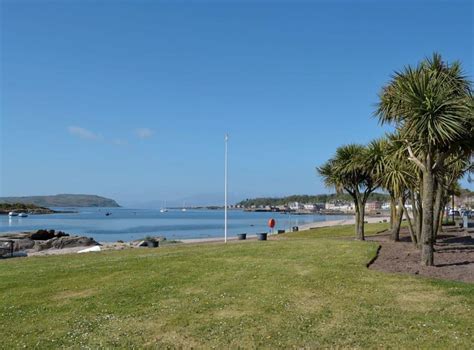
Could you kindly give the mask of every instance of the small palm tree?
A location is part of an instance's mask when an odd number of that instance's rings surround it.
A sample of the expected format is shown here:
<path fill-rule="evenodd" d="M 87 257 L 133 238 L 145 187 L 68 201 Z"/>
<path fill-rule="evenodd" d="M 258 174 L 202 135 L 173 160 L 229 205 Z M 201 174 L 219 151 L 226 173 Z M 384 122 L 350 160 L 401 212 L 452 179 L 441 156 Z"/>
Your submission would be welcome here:
<path fill-rule="evenodd" d="M 391 228 L 391 239 L 398 242 L 403 214 L 408 219 L 413 243 L 416 244 L 417 240 L 412 227 L 410 218 L 405 206 L 406 201 L 416 182 L 416 171 L 414 171 L 413 166 L 404 155 L 403 144 L 399 139 L 398 134 L 389 134 L 384 138 L 371 142 L 378 145 L 379 151 L 375 158 L 376 166 L 374 166 L 374 170 L 382 188 L 383 188 L 389 193 L 391 200 L 392 213 L 391 218 L 392 223 Z"/>
<path fill-rule="evenodd" d="M 345 191 L 353 198 L 356 214 L 355 219 L 356 223 L 355 227 L 356 235 L 356 239 L 365 240 L 364 229 L 365 205 L 370 194 L 377 188 L 378 184 L 374 176 L 371 160 L 372 155 L 369 148 L 356 144 L 350 144 L 338 148 L 335 155 L 316 170 L 323 179 L 326 186 L 335 188 L 338 193 Z"/>

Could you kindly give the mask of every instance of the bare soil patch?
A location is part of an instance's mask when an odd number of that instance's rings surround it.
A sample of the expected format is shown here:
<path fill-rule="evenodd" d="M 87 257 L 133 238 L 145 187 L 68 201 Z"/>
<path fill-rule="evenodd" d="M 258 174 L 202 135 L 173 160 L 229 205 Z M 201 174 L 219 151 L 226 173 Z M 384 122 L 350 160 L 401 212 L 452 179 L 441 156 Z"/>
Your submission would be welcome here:
<path fill-rule="evenodd" d="M 368 237 L 367 240 L 378 242 L 382 246 L 379 250 L 377 258 L 370 264 L 369 268 L 376 270 L 395 273 L 406 273 L 436 278 L 474 283 L 474 232 L 455 228 L 447 229 L 439 235 L 435 245 L 435 252 L 434 256 L 435 266 L 423 266 L 420 264 L 421 256 L 421 252 L 413 246 L 407 230 L 402 230 L 399 242 L 390 241 L 389 234 L 384 234 Z"/>

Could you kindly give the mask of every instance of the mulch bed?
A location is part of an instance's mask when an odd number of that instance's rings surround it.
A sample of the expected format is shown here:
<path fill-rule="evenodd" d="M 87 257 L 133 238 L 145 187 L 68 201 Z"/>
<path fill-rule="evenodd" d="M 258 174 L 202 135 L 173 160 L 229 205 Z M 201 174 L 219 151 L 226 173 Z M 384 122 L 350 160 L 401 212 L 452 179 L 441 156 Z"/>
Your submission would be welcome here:
<path fill-rule="evenodd" d="M 375 236 L 368 237 L 367 240 L 378 242 L 382 246 L 379 250 L 377 258 L 370 264 L 369 268 L 380 271 L 396 273 L 406 273 L 449 280 L 453 280 L 474 283 L 474 231 L 467 232 L 461 229 L 449 228 L 440 234 L 435 245 L 435 251 L 434 258 L 435 266 L 423 266 L 420 264 L 421 258 L 421 253 L 418 249 L 414 248 L 407 230 L 401 230 L 401 242 L 396 242 L 390 241 L 389 234 L 382 234 Z"/>

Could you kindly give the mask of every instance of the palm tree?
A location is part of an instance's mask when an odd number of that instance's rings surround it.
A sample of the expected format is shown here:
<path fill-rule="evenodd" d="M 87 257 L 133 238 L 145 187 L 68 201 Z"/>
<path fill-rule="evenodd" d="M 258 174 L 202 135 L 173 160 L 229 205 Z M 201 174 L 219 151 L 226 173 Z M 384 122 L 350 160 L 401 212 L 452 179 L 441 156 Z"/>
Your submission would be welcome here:
<path fill-rule="evenodd" d="M 450 65 L 444 62 L 439 54 L 434 54 L 432 58 L 426 59 L 414 68 L 409 66 L 400 72 L 396 72 L 388 85 L 383 88 L 376 113 L 382 123 L 394 123 L 405 142 L 409 154 L 408 159 L 413 162 L 422 171 L 422 215 L 423 219 L 421 232 L 422 248 L 422 265 L 433 265 L 434 217 L 434 205 L 436 182 L 436 175 L 442 167 L 447 157 L 456 149 L 462 148 L 467 152 L 472 152 L 474 148 L 473 132 L 474 128 L 473 104 L 471 84 L 463 74 L 460 63 L 456 61 Z"/>
<path fill-rule="evenodd" d="M 370 194 L 377 188 L 378 184 L 373 173 L 372 150 L 361 145 L 355 144 L 350 144 L 338 148 L 334 157 L 321 166 L 317 167 L 317 171 L 324 180 L 326 186 L 335 188 L 338 193 L 345 191 L 350 194 L 354 202 L 356 215 L 355 218 L 356 223 L 355 227 L 356 235 L 356 239 L 365 240 L 364 229 L 365 205 Z"/>
<path fill-rule="evenodd" d="M 399 241 L 399 234 L 404 213 L 408 220 L 410 219 L 405 207 L 406 200 L 409 196 L 409 192 L 413 185 L 415 178 L 410 164 L 403 155 L 403 148 L 397 134 L 390 134 L 383 138 L 373 141 L 369 145 L 369 149 L 373 149 L 371 153 L 373 170 L 379 182 L 381 187 L 389 193 L 391 200 L 391 239 L 395 241 Z M 410 220 L 410 231 L 412 235 L 412 242 L 417 243 L 413 233 Z"/>

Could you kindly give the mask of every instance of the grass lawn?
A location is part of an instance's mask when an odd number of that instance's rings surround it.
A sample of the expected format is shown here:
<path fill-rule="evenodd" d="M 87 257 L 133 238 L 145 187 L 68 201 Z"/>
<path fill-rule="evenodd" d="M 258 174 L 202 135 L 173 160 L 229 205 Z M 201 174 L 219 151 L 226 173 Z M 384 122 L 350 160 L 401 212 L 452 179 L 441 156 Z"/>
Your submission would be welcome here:
<path fill-rule="evenodd" d="M 337 227 L 291 234 L 282 239 L 264 242 L 253 241 L 228 244 L 172 245 L 156 249 L 139 249 L 97 253 L 0 260 L 0 348 L 115 347 L 129 348 L 156 347 L 234 348 L 319 347 L 471 348 L 474 341 L 474 284 L 439 281 L 405 275 L 392 275 L 369 270 L 364 266 L 376 253 L 376 244 L 328 238 L 328 235 L 339 236 L 352 235 L 353 227 Z M 367 232 L 380 231 L 380 224 L 367 225 Z"/>

